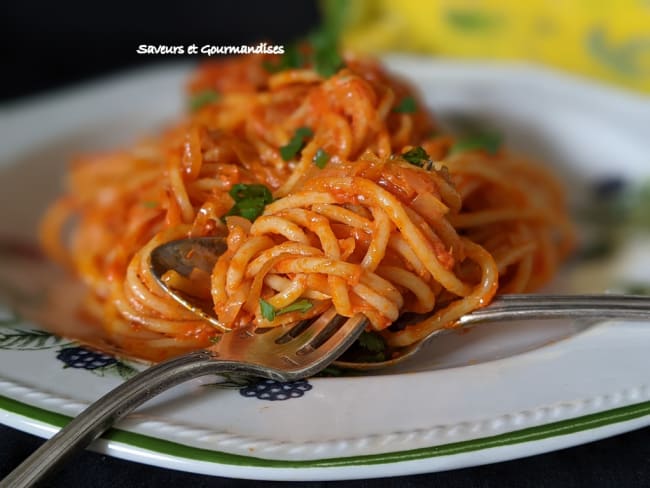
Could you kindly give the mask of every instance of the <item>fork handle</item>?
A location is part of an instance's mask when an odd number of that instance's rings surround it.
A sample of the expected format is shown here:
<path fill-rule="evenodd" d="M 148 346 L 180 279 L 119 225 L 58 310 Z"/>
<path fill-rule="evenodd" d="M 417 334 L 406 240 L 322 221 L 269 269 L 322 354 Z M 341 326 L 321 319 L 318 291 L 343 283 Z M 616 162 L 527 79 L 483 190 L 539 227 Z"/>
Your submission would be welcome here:
<path fill-rule="evenodd" d="M 0 488 L 17 488 L 30 487 L 39 482 L 73 453 L 87 446 L 117 422 L 143 403 L 164 391 L 188 380 L 208 374 L 215 374 L 241 371 L 241 365 L 236 365 L 230 361 L 217 360 L 210 351 L 202 350 L 177 357 L 153 366 L 131 378 L 106 394 L 87 408 L 40 447 L 0 482 Z"/>
<path fill-rule="evenodd" d="M 461 317 L 457 323 L 461 326 L 471 325 L 483 322 L 524 319 L 596 318 L 601 319 L 648 319 L 650 315 L 650 296 L 604 294 L 588 295 L 560 295 L 514 294 L 498 296 L 487 307 L 478 309 Z"/>

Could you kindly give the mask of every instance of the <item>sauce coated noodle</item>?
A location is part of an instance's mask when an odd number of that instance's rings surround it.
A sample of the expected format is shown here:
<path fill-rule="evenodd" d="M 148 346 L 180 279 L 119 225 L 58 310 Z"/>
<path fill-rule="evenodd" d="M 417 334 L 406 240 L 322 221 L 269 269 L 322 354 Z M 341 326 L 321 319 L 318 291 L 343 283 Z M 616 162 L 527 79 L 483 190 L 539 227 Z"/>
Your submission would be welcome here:
<path fill-rule="evenodd" d="M 342 316 L 362 311 L 391 347 L 407 346 L 436 328 L 452 326 L 458 316 L 488 304 L 495 294 L 532 291 L 549 280 L 572 247 L 573 236 L 560 185 L 549 171 L 504 149 L 453 152 L 454 137 L 441 134 L 411 86 L 387 73 L 376 61 L 346 56 L 346 66 L 328 79 L 309 69 L 291 69 L 272 74 L 264 70 L 264 57 L 250 55 L 200 66 L 189 84 L 189 93 L 218 92 L 209 102 L 160 135 L 124 150 L 81 157 L 69 169 L 66 193 L 49 208 L 41 227 L 42 244 L 50 256 L 71 269 L 86 285 L 85 311 L 100 320 L 114 343 L 134 355 L 156 360 L 208 345 L 219 332 L 168 297 L 152 277 L 148 266 L 150 250 L 164 242 L 189 236 L 227 235 L 228 248 L 210 275 L 197 272 L 189 279 L 169 275 L 169 285 L 212 302 L 223 326 L 233 329 L 253 320 L 258 327 L 274 327 L 316 315 L 332 304 Z M 240 216 L 223 217 L 234 206 L 229 191 L 237 184 L 265 184 L 276 199 L 252 222 Z M 397 331 L 388 326 L 404 311 L 434 312 L 430 319 Z M 415 166 L 400 156 L 420 145 L 430 158 Z M 415 103 L 415 110 L 396 110 L 406 100 Z"/>

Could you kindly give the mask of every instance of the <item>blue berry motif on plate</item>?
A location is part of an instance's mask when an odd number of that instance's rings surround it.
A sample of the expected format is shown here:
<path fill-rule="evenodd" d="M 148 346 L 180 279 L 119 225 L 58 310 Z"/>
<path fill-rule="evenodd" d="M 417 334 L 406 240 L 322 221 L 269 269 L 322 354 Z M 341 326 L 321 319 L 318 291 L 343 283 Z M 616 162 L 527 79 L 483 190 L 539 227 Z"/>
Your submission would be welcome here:
<path fill-rule="evenodd" d="M 123 360 L 118 359 L 112 356 L 80 345 L 46 331 L 24 327 L 18 314 L 0 307 L 0 350 L 23 351 L 38 351 L 58 348 L 56 358 L 64 363 L 64 368 L 70 368 L 87 370 L 99 376 L 111 374 L 127 379 L 137 373 L 137 369 Z"/>
<path fill-rule="evenodd" d="M 80 368 L 88 370 L 92 370 L 105 367 L 116 363 L 118 361 L 115 358 L 106 354 L 81 347 L 70 347 L 60 350 L 56 357 L 65 364 L 65 367 Z"/>
<path fill-rule="evenodd" d="M 247 386 L 239 390 L 241 395 L 245 397 L 252 397 L 263 400 L 272 401 L 279 401 L 302 397 L 308 391 L 312 389 L 312 385 L 306 380 L 300 380 L 288 382 L 280 382 L 273 380 L 267 379 Z"/>
<path fill-rule="evenodd" d="M 73 346 L 60 349 L 56 358 L 64 363 L 64 368 L 84 369 L 100 376 L 104 376 L 108 373 L 114 373 L 125 379 L 137 373 L 136 369 L 110 355 L 81 346 Z"/>

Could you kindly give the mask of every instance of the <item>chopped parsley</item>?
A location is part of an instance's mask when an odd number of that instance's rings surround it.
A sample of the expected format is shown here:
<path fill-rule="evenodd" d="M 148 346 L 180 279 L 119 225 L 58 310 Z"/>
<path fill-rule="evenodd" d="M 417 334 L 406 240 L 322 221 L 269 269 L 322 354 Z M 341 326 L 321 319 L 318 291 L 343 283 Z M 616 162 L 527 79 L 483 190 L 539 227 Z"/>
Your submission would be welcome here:
<path fill-rule="evenodd" d="M 321 76 L 328 77 L 333 75 L 346 65 L 339 53 L 339 41 L 345 22 L 350 18 L 347 12 L 351 9 L 345 0 L 335 0 L 335 3 L 322 2 L 323 14 L 324 18 L 320 28 L 312 32 L 309 36 L 309 40 L 313 50 L 313 62 L 314 68 Z"/>
<path fill-rule="evenodd" d="M 426 151 L 421 146 L 417 146 L 402 154 L 401 157 L 408 162 L 416 166 L 420 167 L 424 167 L 426 163 L 430 161 L 430 157 Z"/>
<path fill-rule="evenodd" d="M 349 0 L 326 0 L 319 3 L 322 16 L 322 21 L 318 29 L 319 32 L 329 36 L 334 39 L 339 39 L 343 31 L 348 24 L 356 18 L 355 13 L 354 6 L 350 4 Z"/>
<path fill-rule="evenodd" d="M 377 333 L 371 332 L 363 331 L 359 337 L 358 341 L 359 345 L 368 351 L 374 353 L 384 352 L 386 348 L 386 345 L 383 339 Z"/>
<path fill-rule="evenodd" d="M 342 357 L 343 361 L 358 362 L 378 362 L 385 361 L 388 356 L 388 351 L 387 346 L 382 337 L 378 333 L 363 331 L 356 342 L 346 351 Z"/>
<path fill-rule="evenodd" d="M 306 299 L 301 299 L 277 311 L 277 314 L 283 314 L 297 311 L 303 313 L 307 311 L 313 307 L 312 302 Z"/>
<path fill-rule="evenodd" d="M 222 336 L 220 335 L 214 335 L 209 338 L 210 343 L 215 344 L 216 344 L 221 340 Z"/>
<path fill-rule="evenodd" d="M 265 300 L 260 298 L 259 300 L 260 306 L 260 310 L 262 317 L 269 321 L 273 321 L 276 316 L 276 311 L 275 307 Z"/>
<path fill-rule="evenodd" d="M 279 148 L 281 156 L 284 161 L 289 161 L 295 157 L 303 148 L 307 139 L 313 136 L 313 131 L 308 127 L 300 127 L 295 132 L 289 143 Z"/>
<path fill-rule="evenodd" d="M 339 53 L 338 44 L 338 37 L 337 33 L 330 29 L 322 29 L 311 33 L 307 38 L 308 48 L 302 51 L 301 46 L 305 41 L 295 43 L 287 46 L 284 53 L 276 64 L 266 61 L 262 65 L 268 71 L 272 73 L 290 69 L 297 69 L 304 68 L 311 65 L 316 72 L 322 76 L 327 78 L 333 75 L 345 65 Z"/>
<path fill-rule="evenodd" d="M 259 184 L 235 184 L 229 192 L 235 203 L 225 216 L 237 215 L 253 221 L 263 213 L 265 206 L 273 201 L 272 193 L 265 185 Z"/>
<path fill-rule="evenodd" d="M 260 304 L 260 312 L 265 319 L 272 322 L 276 317 L 278 315 L 294 312 L 299 312 L 303 313 L 314 307 L 311 301 L 304 299 L 299 300 L 283 308 L 276 310 L 274 306 L 265 300 L 260 298 L 259 302 Z"/>
<path fill-rule="evenodd" d="M 306 61 L 305 57 L 299 48 L 297 44 L 291 44 L 286 47 L 284 52 L 277 63 L 272 63 L 267 60 L 263 62 L 264 69 L 271 73 L 275 73 L 290 69 L 298 69 L 305 65 Z"/>
<path fill-rule="evenodd" d="M 195 94 L 190 98 L 189 103 L 190 110 L 194 112 L 200 109 L 206 105 L 216 102 L 220 97 L 219 93 L 213 90 L 208 89 L 203 91 L 202 91 Z"/>
<path fill-rule="evenodd" d="M 500 135 L 493 133 L 483 133 L 458 139 L 449 150 L 449 156 L 469 151 L 482 150 L 491 155 L 496 154 L 500 148 L 502 143 L 502 138 Z"/>
<path fill-rule="evenodd" d="M 337 51 L 335 49 L 319 51 L 314 54 L 314 69 L 322 76 L 328 78 L 337 73 L 343 66 L 343 61 Z"/>
<path fill-rule="evenodd" d="M 397 106 L 393 108 L 393 112 L 400 113 L 413 113 L 417 112 L 417 104 L 415 100 L 412 96 L 407 96 L 401 100 L 401 101 Z"/>
<path fill-rule="evenodd" d="M 141 204 L 145 207 L 151 209 L 155 208 L 160 204 L 156 201 L 150 200 L 146 201 L 143 201 Z"/>
<path fill-rule="evenodd" d="M 319 148 L 317 152 L 315 154 L 313 158 L 313 162 L 318 168 L 323 169 L 327 164 L 329 162 L 330 156 L 326 151 L 321 148 Z"/>
<path fill-rule="evenodd" d="M 328 78 L 335 74 L 345 65 L 339 53 L 338 42 L 331 32 L 324 30 L 313 32 L 309 37 L 309 41 L 313 50 L 312 55 L 312 61 L 314 70 L 324 77 Z"/>

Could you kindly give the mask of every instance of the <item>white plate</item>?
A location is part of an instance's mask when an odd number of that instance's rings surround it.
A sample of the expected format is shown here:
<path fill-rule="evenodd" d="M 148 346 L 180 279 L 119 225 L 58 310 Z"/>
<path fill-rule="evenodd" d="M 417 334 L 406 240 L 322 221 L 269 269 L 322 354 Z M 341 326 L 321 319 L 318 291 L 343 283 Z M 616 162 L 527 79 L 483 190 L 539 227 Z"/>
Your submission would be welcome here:
<path fill-rule="evenodd" d="M 487 327 L 437 340 L 421 356 L 398 369 L 367 377 L 317 378 L 290 389 L 291 399 L 271 401 L 260 394 L 209 387 L 210 378 L 177 387 L 144 406 L 93 446 L 95 450 L 131 460 L 200 473 L 243 478 L 286 480 L 316 480 L 365 478 L 428 472 L 506 460 L 579 444 L 650 424 L 650 324 L 608 322 L 589 327 L 584 324 L 531 322 Z M 438 62 L 414 58 L 391 58 L 392 67 L 416 81 L 441 120 L 453 123 L 459 116 L 477 118 L 502 131 L 511 145 L 568 169 L 572 184 L 613 174 L 635 178 L 649 174 L 650 102 L 643 98 L 532 67 Z M 3 109 L 0 124 L 0 195 L 0 239 L 32 240 L 38 215 L 59 190 L 63 167 L 73 154 L 122 144 L 172 118 L 182 110 L 181 87 L 188 71 L 185 66 L 150 68 Z M 6 336 L 37 327 L 4 313 L 0 320 L 0 422 L 48 438 L 71 417 L 131 373 L 133 365 L 122 360 L 89 370 L 67 366 L 76 346 L 53 337 L 25 335 L 12 341 Z M 650 272 L 650 259 L 642 241 L 633 241 L 599 276 L 606 287 Z M 565 289 L 576 282 L 575 275 L 559 281 Z"/>

